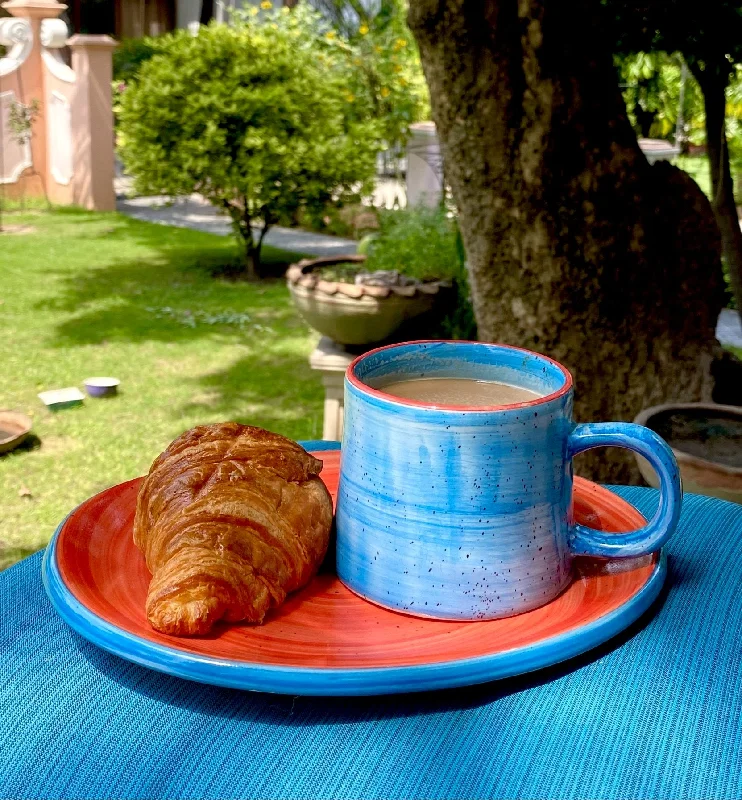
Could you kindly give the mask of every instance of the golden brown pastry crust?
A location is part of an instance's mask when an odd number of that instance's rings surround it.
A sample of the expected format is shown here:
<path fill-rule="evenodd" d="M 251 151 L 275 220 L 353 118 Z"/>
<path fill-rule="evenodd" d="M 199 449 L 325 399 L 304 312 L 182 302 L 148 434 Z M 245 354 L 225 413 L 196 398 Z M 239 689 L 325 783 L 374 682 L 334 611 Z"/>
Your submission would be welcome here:
<path fill-rule="evenodd" d="M 332 517 L 332 500 L 319 476 L 322 463 L 294 442 L 259 428 L 231 423 L 195 427 L 178 437 L 154 462 L 139 491 L 133 539 L 143 553 L 152 576 L 146 603 L 146 614 L 153 627 L 165 633 L 180 635 L 206 634 L 217 620 L 261 623 L 267 610 L 283 602 L 287 594 L 307 584 L 321 564 L 328 546 Z"/>

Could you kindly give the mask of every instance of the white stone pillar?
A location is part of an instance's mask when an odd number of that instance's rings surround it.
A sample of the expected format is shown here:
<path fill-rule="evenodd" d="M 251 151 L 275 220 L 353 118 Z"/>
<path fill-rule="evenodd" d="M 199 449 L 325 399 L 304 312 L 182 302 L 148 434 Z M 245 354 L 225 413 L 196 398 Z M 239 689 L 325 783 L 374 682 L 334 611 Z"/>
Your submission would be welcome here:
<path fill-rule="evenodd" d="M 407 204 L 411 207 L 421 204 L 431 207 L 437 206 L 441 201 L 444 183 L 443 170 L 443 160 L 434 122 L 421 122 L 410 126 L 411 133 L 407 146 L 407 171 L 406 175 L 407 193 Z"/>

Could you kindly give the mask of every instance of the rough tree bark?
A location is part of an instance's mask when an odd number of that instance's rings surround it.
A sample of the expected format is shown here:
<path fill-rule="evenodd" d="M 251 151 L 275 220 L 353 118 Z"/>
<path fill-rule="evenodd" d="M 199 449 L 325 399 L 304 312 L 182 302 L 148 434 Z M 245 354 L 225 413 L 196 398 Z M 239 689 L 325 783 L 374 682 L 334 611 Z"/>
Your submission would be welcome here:
<path fill-rule="evenodd" d="M 665 162 L 649 167 L 629 124 L 612 65 L 610 48 L 601 42 L 592 23 L 597 2 L 574 2 L 567 8 L 553 0 L 410 0 L 409 22 L 418 42 L 466 249 L 480 339 L 512 343 L 552 355 L 574 372 L 577 420 L 630 420 L 644 406 L 670 400 L 687 401 L 710 399 L 713 390 L 712 361 L 721 352 L 713 334 L 723 299 L 718 233 L 710 205 L 691 178 Z M 639 480 L 633 460 L 620 450 L 593 451 L 576 463 L 577 471 L 597 479 L 624 482 Z"/>
<path fill-rule="evenodd" d="M 729 74 L 729 66 L 727 62 L 716 66 L 706 63 L 703 70 L 695 59 L 691 64 L 691 69 L 703 91 L 705 112 L 707 147 L 712 189 L 712 205 L 720 232 L 722 249 L 730 275 L 732 289 L 742 320 L 742 236 L 735 202 L 733 181 L 731 173 L 725 125 L 726 113 L 726 90 Z"/>

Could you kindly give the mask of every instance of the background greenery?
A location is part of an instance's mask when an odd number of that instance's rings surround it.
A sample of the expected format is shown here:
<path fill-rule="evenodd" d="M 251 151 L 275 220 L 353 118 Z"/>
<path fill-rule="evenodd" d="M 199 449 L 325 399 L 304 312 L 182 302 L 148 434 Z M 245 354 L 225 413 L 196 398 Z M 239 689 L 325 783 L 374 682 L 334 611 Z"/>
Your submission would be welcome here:
<path fill-rule="evenodd" d="M 308 356 L 317 340 L 294 311 L 283 280 L 250 284 L 213 277 L 213 271 L 236 258 L 236 245 L 228 238 L 136 221 L 117 215 L 69 211 L 12 213 L 5 223 L 34 228 L 24 235 L 4 234 L 0 294 L 0 350 L 4 378 L 0 383 L 0 408 L 17 409 L 33 416 L 33 437 L 27 446 L 0 458 L 0 569 L 43 546 L 67 512 L 95 492 L 146 472 L 152 460 L 179 433 L 197 424 L 232 419 L 265 427 L 296 439 L 321 438 L 323 393 L 319 376 L 309 369 Z M 82 385 L 83 378 L 109 374 L 122 380 L 119 397 L 101 400 L 87 398 L 81 408 L 49 413 L 35 395 L 42 390 Z M 293 260 L 297 255 L 266 248 L 265 258 L 278 264 Z"/>
<path fill-rule="evenodd" d="M 704 148 L 706 136 L 703 93 L 690 70 L 686 69 L 681 107 L 681 94 L 682 58 L 679 54 L 656 51 L 617 55 L 614 59 L 628 113 L 637 135 L 674 141 L 679 114 L 682 114 L 680 130 L 680 144 L 687 151 L 689 147 Z M 742 65 L 735 65 L 727 92 L 727 107 L 726 130 L 737 201 L 742 203 Z M 708 166 L 700 186 L 708 193 Z M 690 162 L 681 160 L 678 165 L 686 168 Z M 700 170 L 690 169 L 692 175 Z M 704 162 L 706 155 L 700 155 Z"/>

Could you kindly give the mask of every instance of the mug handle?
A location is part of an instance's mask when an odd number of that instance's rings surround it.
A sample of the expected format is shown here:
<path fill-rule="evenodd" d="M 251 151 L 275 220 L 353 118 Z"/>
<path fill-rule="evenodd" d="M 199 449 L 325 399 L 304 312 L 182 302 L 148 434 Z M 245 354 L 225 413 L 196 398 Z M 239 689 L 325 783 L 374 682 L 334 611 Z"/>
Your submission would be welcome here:
<path fill-rule="evenodd" d="M 682 501 L 682 489 L 678 466 L 671 449 L 662 438 L 653 431 L 637 424 L 620 422 L 578 424 L 573 429 L 568 441 L 568 455 L 570 459 L 579 453 L 593 448 L 605 446 L 623 447 L 639 454 L 648 460 L 658 474 L 660 482 L 660 499 L 659 506 L 652 520 L 643 528 L 623 533 L 604 532 L 574 523 L 569 534 L 569 544 L 573 554 L 606 557 L 629 557 L 642 555 L 659 550 L 674 532 L 678 522 Z"/>

